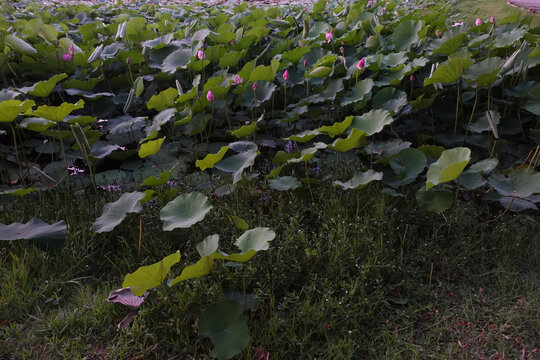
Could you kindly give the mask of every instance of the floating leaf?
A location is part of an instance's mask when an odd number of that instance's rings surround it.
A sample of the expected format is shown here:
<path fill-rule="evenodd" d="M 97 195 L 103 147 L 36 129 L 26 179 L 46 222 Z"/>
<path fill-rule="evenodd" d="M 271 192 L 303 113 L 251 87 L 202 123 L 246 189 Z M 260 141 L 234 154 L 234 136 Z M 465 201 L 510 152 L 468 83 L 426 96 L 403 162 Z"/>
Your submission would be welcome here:
<path fill-rule="evenodd" d="M 160 285 L 164 280 L 172 266 L 180 261 L 180 252 L 178 251 L 151 265 L 140 267 L 133 273 L 126 275 L 123 282 L 122 287 L 125 288 L 129 287 L 134 295 L 141 296 L 148 290 Z"/>
<path fill-rule="evenodd" d="M 427 174 L 427 179 L 426 190 L 428 190 L 435 185 L 453 180 L 459 177 L 459 176 L 470 160 L 471 149 L 462 147 L 452 149 L 443 151 L 439 159 L 434 163 L 430 165 Z"/>
<path fill-rule="evenodd" d="M 102 215 L 92 224 L 92 230 L 98 233 L 109 232 L 111 231 L 125 219 L 127 213 L 139 213 L 142 209 L 142 205 L 140 201 L 145 197 L 145 194 L 141 192 L 134 192 L 130 193 L 125 193 L 115 202 L 105 204 L 103 208 Z"/>
<path fill-rule="evenodd" d="M 202 313 L 199 322 L 199 328 L 202 334 L 210 338 L 214 347 L 210 355 L 219 359 L 228 359 L 243 351 L 248 344 L 250 340 L 247 323 L 247 318 L 243 313 L 241 305 L 234 300 L 229 299 L 225 299 L 211 306 Z"/>
<path fill-rule="evenodd" d="M 301 186 L 301 183 L 296 178 L 289 176 L 286 176 L 282 177 L 278 177 L 274 179 L 271 179 L 267 181 L 269 186 L 273 189 L 280 191 L 284 191 L 293 190 Z"/>
<path fill-rule="evenodd" d="M 194 224 L 204 219 L 206 215 L 212 208 L 212 206 L 208 200 L 208 197 L 198 192 L 192 192 L 187 194 L 183 194 L 166 204 L 160 213 L 160 219 L 164 221 L 163 228 L 164 231 L 170 231 L 177 228 L 189 228 Z"/>
<path fill-rule="evenodd" d="M 370 169 L 365 172 L 359 172 L 354 175 L 351 180 L 344 183 L 340 181 L 334 181 L 333 184 L 335 186 L 340 186 L 343 190 L 356 189 L 362 188 L 372 181 L 379 181 L 383 179 L 383 174 Z"/>

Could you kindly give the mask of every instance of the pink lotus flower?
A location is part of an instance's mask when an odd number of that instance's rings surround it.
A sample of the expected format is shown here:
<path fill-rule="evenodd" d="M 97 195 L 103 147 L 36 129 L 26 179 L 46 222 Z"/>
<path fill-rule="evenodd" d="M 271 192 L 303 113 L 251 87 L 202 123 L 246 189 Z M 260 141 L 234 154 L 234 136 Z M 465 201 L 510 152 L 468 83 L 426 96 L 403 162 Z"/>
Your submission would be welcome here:
<path fill-rule="evenodd" d="M 326 42 L 329 43 L 331 42 L 333 38 L 333 34 L 330 32 L 329 32 L 325 34 Z"/>
<path fill-rule="evenodd" d="M 439 37 L 442 35 L 440 31 L 438 30 L 437 29 L 435 34 L 438 38 Z"/>
<path fill-rule="evenodd" d="M 452 27 L 462 26 L 464 23 L 462 22 L 454 22 L 456 23 L 452 24 Z"/>
<path fill-rule="evenodd" d="M 127 57 L 126 60 L 126 64 L 130 64 L 131 61 L 129 57 Z"/>
<path fill-rule="evenodd" d="M 213 102 L 215 99 L 215 97 L 212 91 L 210 89 L 207 93 L 206 97 L 209 102 Z"/>
<path fill-rule="evenodd" d="M 205 58 L 205 54 L 204 53 L 200 48 L 197 53 L 197 56 L 199 60 L 203 60 Z"/>
<path fill-rule="evenodd" d="M 414 79 L 414 76 L 415 75 L 411 74 L 409 80 L 410 78 L 411 83 Z"/>
<path fill-rule="evenodd" d="M 308 62 L 306 58 L 303 62 L 304 67 L 306 67 L 307 69 Z"/>
<path fill-rule="evenodd" d="M 482 25 L 482 20 L 479 18 L 477 18 L 475 22 L 475 25 L 478 26 Z"/>
<path fill-rule="evenodd" d="M 358 70 L 362 70 L 365 66 L 365 59 L 363 58 L 357 62 L 356 67 Z"/>
<path fill-rule="evenodd" d="M 344 47 L 340 47 L 340 52 L 343 56 L 344 52 Z"/>
<path fill-rule="evenodd" d="M 73 56 L 75 53 L 74 46 L 72 43 L 69 48 L 68 53 Z"/>
<path fill-rule="evenodd" d="M 287 81 L 289 79 L 289 75 L 288 70 L 285 70 L 284 74 L 283 72 L 283 77 L 284 81 Z"/>
<path fill-rule="evenodd" d="M 243 82 L 243 78 L 239 75 L 237 75 L 234 77 L 233 84 L 236 85 L 237 85 Z"/>
<path fill-rule="evenodd" d="M 72 57 L 69 53 L 64 53 L 66 54 L 63 54 L 61 58 L 64 62 L 68 62 L 70 61 Z"/>
<path fill-rule="evenodd" d="M 493 24 L 495 21 L 494 15 L 490 15 L 489 22 Z"/>
<path fill-rule="evenodd" d="M 255 92 L 256 91 L 258 86 L 257 87 L 257 82 L 254 82 L 252 86 L 252 88 Z"/>

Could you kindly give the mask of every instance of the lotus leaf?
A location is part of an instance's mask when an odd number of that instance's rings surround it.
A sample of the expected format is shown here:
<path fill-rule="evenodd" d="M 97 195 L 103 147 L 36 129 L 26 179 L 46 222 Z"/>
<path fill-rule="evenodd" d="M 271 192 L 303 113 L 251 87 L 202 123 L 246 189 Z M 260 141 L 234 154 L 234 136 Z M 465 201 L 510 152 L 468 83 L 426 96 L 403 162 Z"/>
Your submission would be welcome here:
<path fill-rule="evenodd" d="M 428 211 L 440 213 L 448 209 L 452 206 L 454 199 L 454 195 L 451 190 L 445 189 L 433 189 L 427 190 L 422 186 L 416 193 L 416 199 L 419 205 Z"/>
<path fill-rule="evenodd" d="M 25 100 L 24 102 L 19 100 L 8 100 L 0 102 L 0 123 L 5 122 L 11 122 L 15 120 L 19 114 L 24 113 L 31 110 L 31 109 L 35 104 L 35 102 L 31 100 Z"/>
<path fill-rule="evenodd" d="M 357 129 L 363 131 L 370 136 L 381 131 L 382 131 L 383 127 L 393 122 L 393 119 L 388 111 L 383 109 L 374 109 L 360 116 L 355 116 L 352 121 L 351 128 Z"/>
<path fill-rule="evenodd" d="M 130 193 L 123 193 L 120 199 L 114 202 L 105 204 L 103 208 L 102 215 L 92 224 L 92 230 L 98 233 L 109 232 L 111 231 L 125 219 L 127 213 L 139 213 L 142 209 L 142 205 L 140 201 L 145 197 L 145 194 L 141 192 L 134 192 Z"/>
<path fill-rule="evenodd" d="M 206 170 L 208 168 L 213 168 L 215 164 L 221 160 L 230 147 L 231 146 L 222 146 L 217 154 L 208 154 L 204 159 L 198 160 L 196 162 L 196 166 L 202 171 Z"/>
<path fill-rule="evenodd" d="M 23 93 L 32 95 L 38 97 L 46 97 L 50 95 L 57 83 L 66 78 L 67 78 L 67 74 L 63 73 L 61 74 L 57 74 L 45 81 L 41 81 L 29 87 L 18 89 Z"/>
<path fill-rule="evenodd" d="M 166 137 L 155 140 L 149 141 L 145 143 L 141 144 L 138 154 L 140 158 L 144 158 L 155 154 L 159 151 L 165 138 Z"/>
<path fill-rule="evenodd" d="M 535 171 L 532 169 L 523 168 L 513 170 L 505 176 L 498 174 L 492 174 L 489 178 L 489 184 L 501 195 L 507 197 L 514 197 L 525 198 L 537 193 L 540 193 L 540 173 Z"/>
<path fill-rule="evenodd" d="M 289 176 L 286 176 L 282 177 L 278 177 L 274 179 L 271 179 L 267 181 L 269 186 L 273 189 L 280 191 L 284 191 L 293 190 L 301 186 L 301 183 L 296 178 Z"/>
<path fill-rule="evenodd" d="M 454 57 L 439 66 L 435 71 L 431 77 L 424 80 L 424 86 L 426 86 L 437 83 L 449 84 L 457 82 L 461 75 L 463 71 L 470 67 L 473 63 L 473 60 L 469 58 Z"/>
<path fill-rule="evenodd" d="M 125 276 L 122 286 L 124 288 L 129 287 L 134 295 L 141 296 L 148 290 L 158 286 L 163 282 L 172 266 L 180 261 L 180 254 L 178 251 L 164 258 L 160 261 L 151 265 L 140 267 L 134 272 Z"/>
<path fill-rule="evenodd" d="M 208 200 L 208 197 L 198 192 L 191 192 L 193 193 L 184 194 L 177 197 L 163 208 L 160 213 L 160 219 L 164 221 L 163 230 L 166 231 L 170 231 L 177 228 L 188 228 L 194 224 L 204 219 L 206 215 L 212 208 L 212 206 Z"/>
<path fill-rule="evenodd" d="M 43 118 L 53 121 L 57 123 L 61 122 L 73 111 L 84 107 L 84 100 L 80 100 L 75 104 L 64 102 L 59 106 L 52 106 L 44 105 L 40 106 L 34 111 L 27 110 L 26 115 L 28 115 Z"/>
<path fill-rule="evenodd" d="M 459 147 L 448 150 L 444 150 L 439 158 L 435 163 L 431 164 L 429 170 L 428 168 L 427 177 L 426 190 L 428 190 L 435 185 L 454 180 L 459 177 L 459 176 L 470 160 L 471 149 L 463 147 Z"/>

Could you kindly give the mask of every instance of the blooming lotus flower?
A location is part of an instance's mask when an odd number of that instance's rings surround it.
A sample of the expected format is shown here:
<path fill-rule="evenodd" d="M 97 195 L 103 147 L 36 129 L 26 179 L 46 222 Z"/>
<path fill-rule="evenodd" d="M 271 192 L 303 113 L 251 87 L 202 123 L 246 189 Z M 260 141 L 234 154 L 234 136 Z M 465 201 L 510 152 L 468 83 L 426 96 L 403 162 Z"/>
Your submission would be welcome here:
<path fill-rule="evenodd" d="M 209 102 L 213 102 L 215 99 L 215 97 L 212 91 L 210 89 L 207 93 L 206 97 Z"/>
<path fill-rule="evenodd" d="M 289 79 L 289 75 L 288 70 L 285 70 L 284 74 L 283 72 L 283 77 L 284 81 L 287 81 Z"/>
<path fill-rule="evenodd" d="M 205 58 L 205 54 L 204 53 L 200 48 L 197 53 L 197 56 L 199 60 L 203 60 Z"/>
<path fill-rule="evenodd" d="M 363 58 L 357 62 L 356 67 L 358 70 L 362 70 L 365 66 L 365 59 Z"/>
<path fill-rule="evenodd" d="M 493 24 L 495 21 L 494 15 L 490 15 L 489 22 Z"/>
<path fill-rule="evenodd" d="M 482 25 L 482 20 L 479 18 L 477 18 L 475 22 L 475 25 L 478 26 Z"/>
<path fill-rule="evenodd" d="M 333 34 L 330 32 L 329 32 L 325 34 L 326 42 L 329 43 L 330 43 L 333 38 Z"/>
<path fill-rule="evenodd" d="M 256 91 L 258 86 L 257 87 L 257 82 L 254 82 L 252 86 L 252 88 L 255 92 Z"/>
<path fill-rule="evenodd" d="M 61 58 L 64 62 L 68 62 L 70 61 L 72 57 L 69 53 L 64 53 L 66 54 L 63 54 Z"/>
<path fill-rule="evenodd" d="M 234 77 L 233 84 L 236 85 L 237 85 L 243 82 L 243 78 L 239 75 L 237 75 Z"/>

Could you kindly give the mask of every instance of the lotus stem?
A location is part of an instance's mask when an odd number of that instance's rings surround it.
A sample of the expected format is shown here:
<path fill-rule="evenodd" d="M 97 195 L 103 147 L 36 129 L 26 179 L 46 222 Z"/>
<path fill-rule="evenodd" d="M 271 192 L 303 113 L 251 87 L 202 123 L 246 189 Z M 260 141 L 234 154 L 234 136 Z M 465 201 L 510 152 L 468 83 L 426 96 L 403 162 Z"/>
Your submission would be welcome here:
<path fill-rule="evenodd" d="M 459 81 L 458 79 L 457 86 L 457 92 L 456 107 L 455 120 L 454 125 L 454 129 L 453 133 L 454 137 L 456 136 L 458 120 L 459 111 L 460 93 L 460 86 Z"/>
<path fill-rule="evenodd" d="M 475 103 L 474 101 L 473 107 L 468 124 L 467 125 L 466 132 L 464 138 L 463 142 L 464 141 L 468 134 L 472 120 L 474 115 L 478 100 L 478 87 L 476 87 L 475 92 Z"/>

